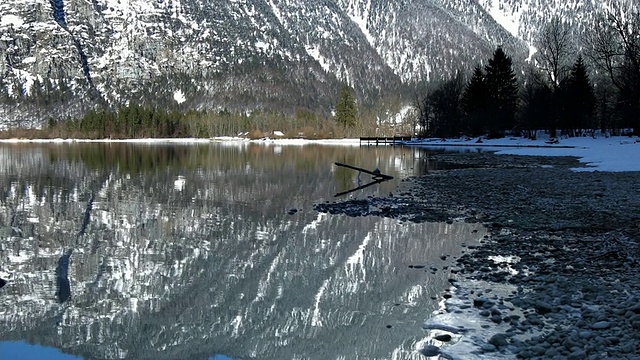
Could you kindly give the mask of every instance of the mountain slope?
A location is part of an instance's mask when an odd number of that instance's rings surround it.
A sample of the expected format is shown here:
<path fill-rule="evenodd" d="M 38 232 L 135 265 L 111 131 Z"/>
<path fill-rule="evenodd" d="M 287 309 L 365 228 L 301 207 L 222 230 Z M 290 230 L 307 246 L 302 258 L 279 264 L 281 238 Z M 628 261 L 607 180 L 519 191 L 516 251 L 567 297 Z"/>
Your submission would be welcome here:
<path fill-rule="evenodd" d="M 8 0 L 0 4 L 0 103 L 0 118 L 5 126 L 36 126 L 50 116 L 58 117 L 78 115 L 98 105 L 114 106 L 134 102 L 177 109 L 212 109 L 247 110 L 257 108 L 288 110 L 306 108 L 327 113 L 332 107 L 341 82 L 354 86 L 361 102 L 366 105 L 408 88 L 417 82 L 445 77 L 459 70 L 465 71 L 488 57 L 497 45 L 502 45 L 518 64 L 529 55 L 527 46 L 552 15 L 559 15 L 572 24 L 577 33 L 585 32 L 594 15 L 621 1 L 597 3 L 580 0 L 559 1 L 509 0 L 318 0 L 154 0 L 94 0 L 90 2 L 77 0 Z"/>

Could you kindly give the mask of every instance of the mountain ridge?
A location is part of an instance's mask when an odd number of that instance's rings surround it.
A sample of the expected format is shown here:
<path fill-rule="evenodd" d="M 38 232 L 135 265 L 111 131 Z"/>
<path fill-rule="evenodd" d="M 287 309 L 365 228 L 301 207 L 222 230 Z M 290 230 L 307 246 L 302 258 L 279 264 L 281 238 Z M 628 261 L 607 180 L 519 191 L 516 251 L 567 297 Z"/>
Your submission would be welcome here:
<path fill-rule="evenodd" d="M 446 77 L 458 71 L 466 71 L 489 56 L 496 46 L 502 45 L 518 65 L 531 55 L 531 46 L 536 34 L 554 13 L 572 24 L 577 33 L 584 32 L 594 15 L 624 1 L 613 0 L 599 4 L 574 0 L 568 1 L 550 0 L 540 4 L 532 0 L 405 0 L 396 2 L 383 0 L 324 0 L 320 1 L 264 0 L 158 0 L 151 2 L 139 0 L 94 0 L 87 2 L 76 0 L 35 1 L 10 0 L 0 5 L 0 58 L 0 96 L 2 107 L 0 118 L 5 127 L 41 125 L 47 117 L 77 116 L 99 105 L 115 106 L 133 101 L 149 105 L 183 109 L 247 111 L 253 109 L 291 110 L 300 107 L 329 114 L 341 83 L 353 86 L 360 102 L 366 106 L 388 96 L 411 92 L 415 84 Z"/>

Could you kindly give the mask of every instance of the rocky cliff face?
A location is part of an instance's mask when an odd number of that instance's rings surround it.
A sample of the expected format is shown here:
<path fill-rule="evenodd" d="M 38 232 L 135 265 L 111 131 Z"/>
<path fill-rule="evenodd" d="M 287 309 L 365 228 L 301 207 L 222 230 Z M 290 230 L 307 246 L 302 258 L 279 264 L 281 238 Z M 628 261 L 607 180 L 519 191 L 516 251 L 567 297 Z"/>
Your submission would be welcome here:
<path fill-rule="evenodd" d="M 0 118 L 5 126 L 37 125 L 47 118 L 78 114 L 99 104 L 116 105 L 131 101 L 180 109 L 195 108 L 243 110 L 254 108 L 289 109 L 304 108 L 329 112 L 341 81 L 353 85 L 362 102 L 371 103 L 382 97 L 408 89 L 421 80 L 438 79 L 461 69 L 466 70 L 489 56 L 497 45 L 503 45 L 517 62 L 529 56 L 527 46 L 550 17 L 557 14 L 569 21 L 578 33 L 586 30 L 594 15 L 624 0 L 597 2 L 548 0 L 543 2 L 530 0 L 410 0 L 396 1 L 364 0 L 242 0 L 90 0 L 8 0 L 0 4 Z"/>

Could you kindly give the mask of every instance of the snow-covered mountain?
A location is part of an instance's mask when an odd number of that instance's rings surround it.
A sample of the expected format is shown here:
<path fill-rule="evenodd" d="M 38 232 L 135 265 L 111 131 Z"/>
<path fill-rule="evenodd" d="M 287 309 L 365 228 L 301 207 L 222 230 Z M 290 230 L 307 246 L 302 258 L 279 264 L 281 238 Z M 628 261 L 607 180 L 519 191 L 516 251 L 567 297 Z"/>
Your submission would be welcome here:
<path fill-rule="evenodd" d="M 0 98 L 3 105 L 0 115 L 6 125 L 19 125 L 9 120 L 42 119 L 80 113 L 99 104 L 117 105 L 130 101 L 167 107 L 239 110 L 259 107 L 275 109 L 307 108 L 328 111 L 342 82 L 352 85 L 363 103 L 371 103 L 382 97 L 412 88 L 417 81 L 441 78 L 460 69 L 466 70 L 488 57 L 497 45 L 503 45 L 517 62 L 528 57 L 528 46 L 541 27 L 554 15 L 562 17 L 579 33 L 585 31 L 595 15 L 626 0 L 587 1 L 582 0 L 219 0 L 7 0 L 0 4 Z"/>

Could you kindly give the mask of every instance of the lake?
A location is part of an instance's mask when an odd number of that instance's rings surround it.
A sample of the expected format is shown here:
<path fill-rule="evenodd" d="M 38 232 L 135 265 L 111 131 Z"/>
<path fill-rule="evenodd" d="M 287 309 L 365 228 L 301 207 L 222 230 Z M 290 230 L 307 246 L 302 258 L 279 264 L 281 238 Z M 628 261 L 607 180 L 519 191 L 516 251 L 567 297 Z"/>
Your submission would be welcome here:
<path fill-rule="evenodd" d="M 372 170 L 378 168 L 395 179 L 350 193 L 346 197 L 385 196 L 403 186 L 402 179 L 448 165 L 432 161 L 427 150 L 402 147 L 371 147 L 310 145 L 300 146 L 237 142 L 194 144 L 64 143 L 40 144 L 0 144 L 0 278 L 9 281 L 0 291 L 0 359 L 16 353 L 23 359 L 53 358 L 58 359 L 397 359 L 422 359 L 415 348 L 427 338 L 420 326 L 440 305 L 450 275 L 441 256 L 461 254 L 461 243 L 474 244 L 485 234 L 481 226 L 461 223 L 408 223 L 380 217 L 351 217 L 318 213 L 312 205 L 338 199 L 334 195 L 368 182 L 371 176 L 334 165 L 335 161 Z"/>

